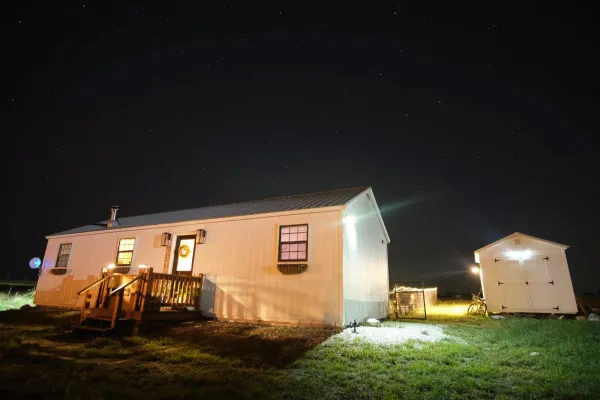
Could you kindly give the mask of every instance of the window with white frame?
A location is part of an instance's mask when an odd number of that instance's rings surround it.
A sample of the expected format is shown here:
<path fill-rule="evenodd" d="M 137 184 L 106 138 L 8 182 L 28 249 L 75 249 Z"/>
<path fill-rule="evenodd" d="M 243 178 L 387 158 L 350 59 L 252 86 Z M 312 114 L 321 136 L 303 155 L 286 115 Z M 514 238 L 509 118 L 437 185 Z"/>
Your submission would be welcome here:
<path fill-rule="evenodd" d="M 116 264 L 119 266 L 129 266 L 132 264 L 132 260 L 133 252 L 135 244 L 135 238 L 123 238 L 119 240 Z"/>
<path fill-rule="evenodd" d="M 300 225 L 288 225 L 280 227 L 279 244 L 279 251 L 278 260 L 284 262 L 303 261 L 307 261 L 308 251 L 308 224 L 302 224 Z"/>
<path fill-rule="evenodd" d="M 71 252 L 72 244 L 73 243 L 65 243 L 60 245 L 55 266 L 56 267 L 62 267 L 66 268 L 67 267 Z"/>

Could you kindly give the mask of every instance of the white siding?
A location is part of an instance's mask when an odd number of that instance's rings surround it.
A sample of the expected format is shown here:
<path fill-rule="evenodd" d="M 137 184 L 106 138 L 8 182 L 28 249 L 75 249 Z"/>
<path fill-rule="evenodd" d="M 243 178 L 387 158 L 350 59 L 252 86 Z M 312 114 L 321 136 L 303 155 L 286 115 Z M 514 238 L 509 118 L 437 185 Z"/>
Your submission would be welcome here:
<path fill-rule="evenodd" d="M 43 263 L 44 269 L 38 284 L 35 304 L 57 306 L 80 306 L 83 300 L 75 295 L 78 290 L 97 279 L 103 267 L 115 262 L 118 238 L 133 237 L 137 239 L 130 273 L 137 273 L 138 264 L 145 264 L 161 273 L 166 265 L 170 274 L 172 266 L 172 256 L 166 261 L 166 248 L 160 246 L 160 236 L 164 231 L 174 234 L 171 243 L 174 248 L 177 235 L 194 234 L 197 229 L 207 230 L 206 244 L 197 245 L 193 273 L 206 275 L 201 305 L 203 312 L 220 318 L 246 320 L 261 320 L 274 322 L 327 325 L 340 325 L 342 321 L 340 210 L 344 207 L 331 207 L 326 209 L 266 214 L 255 216 L 237 217 L 200 222 L 120 229 L 50 238 Z M 297 275 L 283 275 L 277 270 L 278 226 L 309 223 L 309 250 L 308 271 Z M 73 243 L 67 274 L 62 276 L 53 275 L 50 271 L 55 262 L 60 243 Z"/>
<path fill-rule="evenodd" d="M 388 316 L 388 299 L 389 283 L 387 249 L 387 238 L 382 227 L 372 192 L 369 190 L 350 202 L 344 211 L 343 236 L 343 282 L 344 304 L 344 324 L 348 324 L 355 320 L 359 323 L 368 318 L 383 318 Z"/>
<path fill-rule="evenodd" d="M 526 236 L 512 236 L 480 251 L 479 256 L 483 294 L 490 312 L 558 313 L 577 313 L 577 308 L 568 265 L 564 248 L 558 245 L 539 240 Z M 530 259 L 525 260 L 521 263 L 517 260 L 510 260 L 506 255 L 506 251 L 520 251 L 529 250 L 533 253 Z M 514 244 L 518 237 L 520 244 Z M 559 307 L 558 311 L 553 307 Z"/>

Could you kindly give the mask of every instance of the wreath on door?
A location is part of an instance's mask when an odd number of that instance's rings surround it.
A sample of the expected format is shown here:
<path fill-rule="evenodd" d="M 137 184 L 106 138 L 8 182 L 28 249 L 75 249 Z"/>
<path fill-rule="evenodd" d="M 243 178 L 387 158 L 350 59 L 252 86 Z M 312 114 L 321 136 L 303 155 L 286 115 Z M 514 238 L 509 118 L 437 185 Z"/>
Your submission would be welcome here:
<path fill-rule="evenodd" d="M 181 245 L 179 249 L 179 255 L 181 258 L 185 258 L 190 254 L 191 250 L 189 246 L 187 245 Z"/>

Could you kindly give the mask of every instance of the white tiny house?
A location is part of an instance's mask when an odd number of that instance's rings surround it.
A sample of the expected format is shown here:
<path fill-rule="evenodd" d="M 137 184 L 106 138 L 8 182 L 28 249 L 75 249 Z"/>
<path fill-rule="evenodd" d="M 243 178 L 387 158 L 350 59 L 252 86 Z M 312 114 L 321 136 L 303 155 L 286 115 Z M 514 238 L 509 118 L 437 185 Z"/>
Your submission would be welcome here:
<path fill-rule="evenodd" d="M 475 251 L 475 260 L 480 266 L 480 276 L 483 293 L 489 312 L 496 313 L 542 313 L 573 314 L 577 313 L 577 307 L 565 251 L 568 246 L 516 232 L 508 236 Z"/>
<path fill-rule="evenodd" d="M 49 235 L 34 303 L 39 305 L 65 307 L 82 307 L 84 300 L 78 292 L 97 281 L 103 269 L 110 267 L 117 272 L 136 275 L 141 268 L 152 268 L 154 272 L 203 278 L 202 294 L 197 308 L 204 314 L 223 319 L 311 325 L 342 326 L 356 320 L 387 317 L 388 301 L 388 271 L 387 248 L 389 238 L 371 187 L 362 187 L 146 215 L 117 218 L 117 208 L 112 208 L 110 220 Z"/>

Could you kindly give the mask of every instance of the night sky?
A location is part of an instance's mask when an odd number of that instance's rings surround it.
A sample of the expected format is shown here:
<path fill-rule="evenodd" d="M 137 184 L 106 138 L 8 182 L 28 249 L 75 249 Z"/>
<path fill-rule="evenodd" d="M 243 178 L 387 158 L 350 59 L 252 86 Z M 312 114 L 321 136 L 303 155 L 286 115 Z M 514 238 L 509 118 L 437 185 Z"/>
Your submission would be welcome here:
<path fill-rule="evenodd" d="M 599 62 L 594 12 L 583 4 L 545 2 L 542 9 L 520 2 L 516 7 L 503 2 L 367 2 L 363 5 L 292 2 L 249 7 L 252 2 L 197 2 L 189 8 L 171 1 L 143 2 L 18 2 L 18 9 L 4 15 L 2 106 L 5 174 L 5 259 L 0 268 L 0 279 L 36 278 L 26 265 L 32 256 L 43 257 L 47 234 L 107 219 L 111 204 L 121 205 L 120 216 L 124 216 L 364 185 L 372 185 L 391 239 L 389 247 L 390 282 L 419 279 L 444 291 L 478 291 L 478 280 L 467 271 L 475 249 L 516 231 L 571 245 L 567 253 L 576 292 L 597 291 L 600 286 L 598 197 L 600 177 L 598 164 Z"/>

